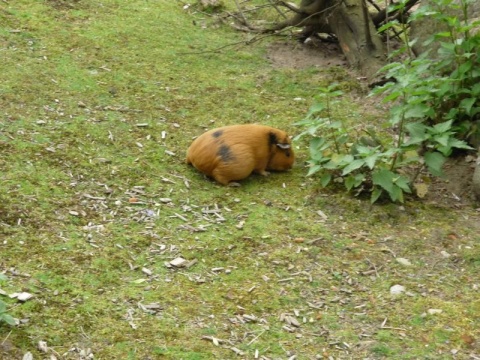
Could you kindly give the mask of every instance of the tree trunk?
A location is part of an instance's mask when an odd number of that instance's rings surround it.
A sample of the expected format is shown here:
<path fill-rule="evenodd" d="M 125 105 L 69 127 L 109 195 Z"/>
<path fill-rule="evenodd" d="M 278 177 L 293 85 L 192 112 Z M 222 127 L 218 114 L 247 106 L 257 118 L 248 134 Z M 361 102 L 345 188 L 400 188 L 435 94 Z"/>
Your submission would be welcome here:
<path fill-rule="evenodd" d="M 478 156 L 476 161 L 475 168 L 472 180 L 472 187 L 473 193 L 477 201 L 480 201 L 480 150 L 479 148 Z"/>
<path fill-rule="evenodd" d="M 383 42 L 377 33 L 365 4 L 363 0 L 343 0 L 340 5 L 335 8 L 328 20 L 333 31 L 336 35 L 338 39 L 343 52 L 347 59 L 350 65 L 360 70 L 362 74 L 371 80 L 375 75 L 379 69 L 385 65 L 386 58 L 386 54 Z"/>
<path fill-rule="evenodd" d="M 301 27 L 304 29 L 302 39 L 319 32 L 333 33 L 337 36 L 342 50 L 350 65 L 358 69 L 371 81 L 379 69 L 385 65 L 386 54 L 383 42 L 376 30 L 367 8 L 365 0 L 302 0 L 299 8 L 295 11 L 295 15 L 271 28 L 270 31 L 276 31 L 289 26 Z"/>

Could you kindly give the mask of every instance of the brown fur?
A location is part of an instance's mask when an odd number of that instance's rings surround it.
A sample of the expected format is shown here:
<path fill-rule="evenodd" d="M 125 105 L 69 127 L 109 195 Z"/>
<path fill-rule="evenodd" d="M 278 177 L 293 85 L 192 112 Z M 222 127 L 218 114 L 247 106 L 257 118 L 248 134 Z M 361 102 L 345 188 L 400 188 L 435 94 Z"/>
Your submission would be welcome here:
<path fill-rule="evenodd" d="M 193 141 L 187 152 L 187 163 L 192 164 L 195 168 L 224 185 L 236 180 L 241 180 L 247 177 L 253 172 L 263 175 L 268 175 L 267 170 L 282 171 L 290 169 L 294 161 L 294 154 L 291 148 L 283 149 L 277 145 L 291 145 L 291 141 L 286 132 L 268 126 L 248 124 L 227 126 L 210 130 L 206 132 Z"/>

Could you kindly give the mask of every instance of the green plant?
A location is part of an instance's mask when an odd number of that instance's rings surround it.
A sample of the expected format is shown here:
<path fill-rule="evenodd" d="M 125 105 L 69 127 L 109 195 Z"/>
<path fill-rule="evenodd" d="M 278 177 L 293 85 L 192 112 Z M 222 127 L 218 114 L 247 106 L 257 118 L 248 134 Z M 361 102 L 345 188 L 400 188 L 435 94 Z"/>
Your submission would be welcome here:
<path fill-rule="evenodd" d="M 442 25 L 442 30 L 430 37 L 423 45 L 429 45 L 435 41 L 438 45 L 437 54 L 424 53 L 415 59 L 411 47 L 417 40 L 406 39 L 404 45 L 398 52 L 406 52 L 408 56 L 404 61 L 391 63 L 382 70 L 388 78 L 395 79 L 396 83 L 389 83 L 385 86 L 376 89 L 375 93 L 387 94 L 386 101 L 393 101 L 400 100 L 399 104 L 401 109 L 415 113 L 415 117 L 423 118 L 429 125 L 452 119 L 461 136 L 466 136 L 472 131 L 471 120 L 477 120 L 480 112 L 480 58 L 479 54 L 480 42 L 480 37 L 471 32 L 480 25 L 480 20 L 469 20 L 469 7 L 473 0 L 462 0 L 458 3 L 451 0 L 436 0 L 430 5 L 423 6 L 411 15 L 410 21 L 421 21 L 427 17 L 434 20 Z M 383 29 L 393 26 L 390 22 Z M 397 7 L 405 6 L 403 1 Z M 462 16 L 455 16 L 456 11 Z M 393 56 L 399 55 L 394 52 Z"/>
<path fill-rule="evenodd" d="M 403 192 L 411 192 L 408 177 L 395 171 L 413 159 L 411 155 L 406 157 L 406 150 L 393 144 L 392 140 L 387 144 L 381 141 L 372 126 L 358 130 L 355 126 L 348 126 L 344 120 L 333 120 L 337 109 L 341 104 L 339 98 L 343 93 L 337 89 L 338 84 L 333 84 L 325 88 L 320 88 L 319 102 L 312 106 L 305 119 L 295 124 L 307 128 L 294 139 L 298 140 L 305 135 L 310 135 L 310 145 L 309 176 L 321 172 L 320 182 L 325 188 L 333 179 L 337 182 L 343 182 L 348 191 L 356 188 L 359 193 L 366 190 L 372 193 L 372 202 L 376 201 L 384 189 L 394 201 L 403 201 Z"/>
<path fill-rule="evenodd" d="M 418 173 L 425 167 L 435 176 L 442 176 L 442 167 L 447 157 L 451 155 L 454 149 L 471 149 L 466 140 L 474 134 L 477 128 L 474 121 L 480 112 L 480 61 L 479 54 L 480 36 L 470 36 L 472 28 L 479 25 L 478 21 L 468 22 L 468 6 L 471 1 L 462 0 L 461 5 L 454 5 L 451 0 L 435 0 L 436 10 L 426 7 L 422 8 L 411 18 L 417 20 L 428 15 L 445 24 L 448 31 L 435 34 L 433 38 L 439 41 L 438 61 L 431 61 L 426 53 L 415 59 L 411 48 L 414 42 L 406 38 L 404 45 L 397 53 L 407 54 L 406 60 L 392 62 L 381 70 L 387 79 L 393 80 L 373 90 L 370 95 L 384 95 L 383 102 L 392 103 L 389 120 L 385 125 L 393 130 L 380 137 L 371 129 L 364 129 L 365 135 L 352 128 L 347 128 L 342 121 L 334 120 L 333 108 L 341 94 L 333 85 L 320 90 L 320 103 L 312 106 L 305 119 L 296 124 L 308 127 L 299 137 L 307 134 L 311 136 L 310 146 L 309 175 L 321 172 L 320 184 L 325 187 L 335 178 L 344 183 L 348 191 L 355 188 L 360 192 L 367 191 L 371 193 L 371 201 L 375 202 L 385 191 L 392 200 L 403 202 L 405 192 L 410 193 Z M 457 7 L 463 14 L 463 22 L 441 10 L 447 6 Z M 406 31 L 406 25 L 391 22 L 379 30 L 386 30 L 394 26 L 400 26 Z M 406 0 L 395 5 L 399 9 L 405 6 Z M 406 169 L 412 166 L 416 169 Z"/>
<path fill-rule="evenodd" d="M 5 322 L 10 325 L 16 325 L 16 322 L 14 318 L 9 314 L 8 315 L 6 303 L 4 301 L 0 300 L 0 323 Z M 4 274 L 0 273 L 0 281 L 6 280 L 7 278 Z"/>
<path fill-rule="evenodd" d="M 15 320 L 7 311 L 7 307 L 5 303 L 1 300 L 0 301 L 0 322 L 5 322 L 10 325 L 16 325 L 16 321 Z"/>

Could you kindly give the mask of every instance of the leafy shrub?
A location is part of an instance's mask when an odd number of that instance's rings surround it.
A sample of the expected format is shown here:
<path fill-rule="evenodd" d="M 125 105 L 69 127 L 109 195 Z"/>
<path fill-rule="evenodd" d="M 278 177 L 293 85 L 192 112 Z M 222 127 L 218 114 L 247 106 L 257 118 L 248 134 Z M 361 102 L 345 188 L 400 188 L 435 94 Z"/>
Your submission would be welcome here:
<path fill-rule="evenodd" d="M 348 126 L 344 120 L 334 120 L 334 116 L 340 103 L 339 98 L 344 93 L 337 89 L 337 84 L 333 84 L 328 87 L 320 89 L 319 102 L 312 106 L 305 119 L 295 124 L 307 128 L 294 139 L 297 140 L 306 135 L 310 135 L 310 159 L 308 163 L 310 167 L 308 175 L 321 173 L 320 182 L 325 188 L 333 179 L 337 182 L 343 182 L 348 191 L 355 189 L 359 192 L 367 191 L 372 192 L 372 202 L 376 201 L 384 189 L 389 193 L 393 201 L 403 201 L 403 192 L 411 193 L 408 177 L 394 171 L 409 162 L 417 159 L 406 156 L 406 150 L 380 140 L 373 127 L 362 130 L 363 135 L 353 128 Z M 398 160 L 402 157 L 402 161 Z"/>
<path fill-rule="evenodd" d="M 344 121 L 334 119 L 335 108 L 342 93 L 335 84 L 320 90 L 319 103 L 313 105 L 305 118 L 296 124 L 306 128 L 296 139 L 306 135 L 310 136 L 310 155 L 308 176 L 320 172 L 320 184 L 325 187 L 334 179 L 338 182 L 343 182 L 347 190 L 355 189 L 359 192 L 370 192 L 372 203 L 378 200 L 383 193 L 387 193 L 392 201 L 404 202 L 404 193 L 410 193 L 418 173 L 425 167 L 435 176 L 442 176 L 442 167 L 447 157 L 451 155 L 454 149 L 472 149 L 465 140 L 476 131 L 474 119 L 478 119 L 480 112 L 480 37 L 471 35 L 472 28 L 480 25 L 478 21 L 468 23 L 468 5 L 472 0 L 462 0 L 460 5 L 453 4 L 451 0 L 435 0 L 438 9 L 424 7 L 417 11 L 413 19 L 417 20 L 424 16 L 433 16 L 447 25 L 448 31 L 435 34 L 433 39 L 440 42 L 437 61 L 428 60 L 428 53 L 414 59 L 411 49 L 412 42 L 407 39 L 400 51 L 408 55 L 407 59 L 390 63 L 381 70 L 390 82 L 373 90 L 371 95 L 382 95 L 384 102 L 392 103 L 387 127 L 395 131 L 380 136 L 372 129 L 366 129 L 363 135 L 345 125 Z M 460 20 L 441 9 L 446 6 L 451 7 L 457 6 L 463 10 L 464 19 Z M 389 22 L 382 30 L 397 25 Z M 403 2 L 395 6 L 405 6 Z M 417 170 L 411 171 L 412 165 Z"/>

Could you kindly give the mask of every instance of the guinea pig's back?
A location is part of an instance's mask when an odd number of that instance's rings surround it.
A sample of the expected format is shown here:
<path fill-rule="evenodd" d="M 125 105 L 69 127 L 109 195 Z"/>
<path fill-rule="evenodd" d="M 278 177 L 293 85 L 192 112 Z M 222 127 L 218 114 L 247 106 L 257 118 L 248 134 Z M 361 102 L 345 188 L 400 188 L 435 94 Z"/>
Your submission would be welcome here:
<path fill-rule="evenodd" d="M 217 146 L 212 138 L 212 131 L 207 131 L 194 140 L 190 146 L 187 151 L 187 163 L 192 165 L 199 170 L 209 176 L 211 176 L 213 170 L 216 166 L 218 162 L 217 157 Z"/>
<path fill-rule="evenodd" d="M 234 125 L 213 129 L 206 132 L 201 135 L 192 143 L 187 152 L 187 162 L 208 176 L 215 178 L 219 182 L 225 184 L 231 181 L 244 179 L 254 171 L 263 173 L 268 164 L 271 148 L 270 139 L 272 132 L 278 132 L 278 130 L 267 126 L 252 124 L 245 125 Z"/>

